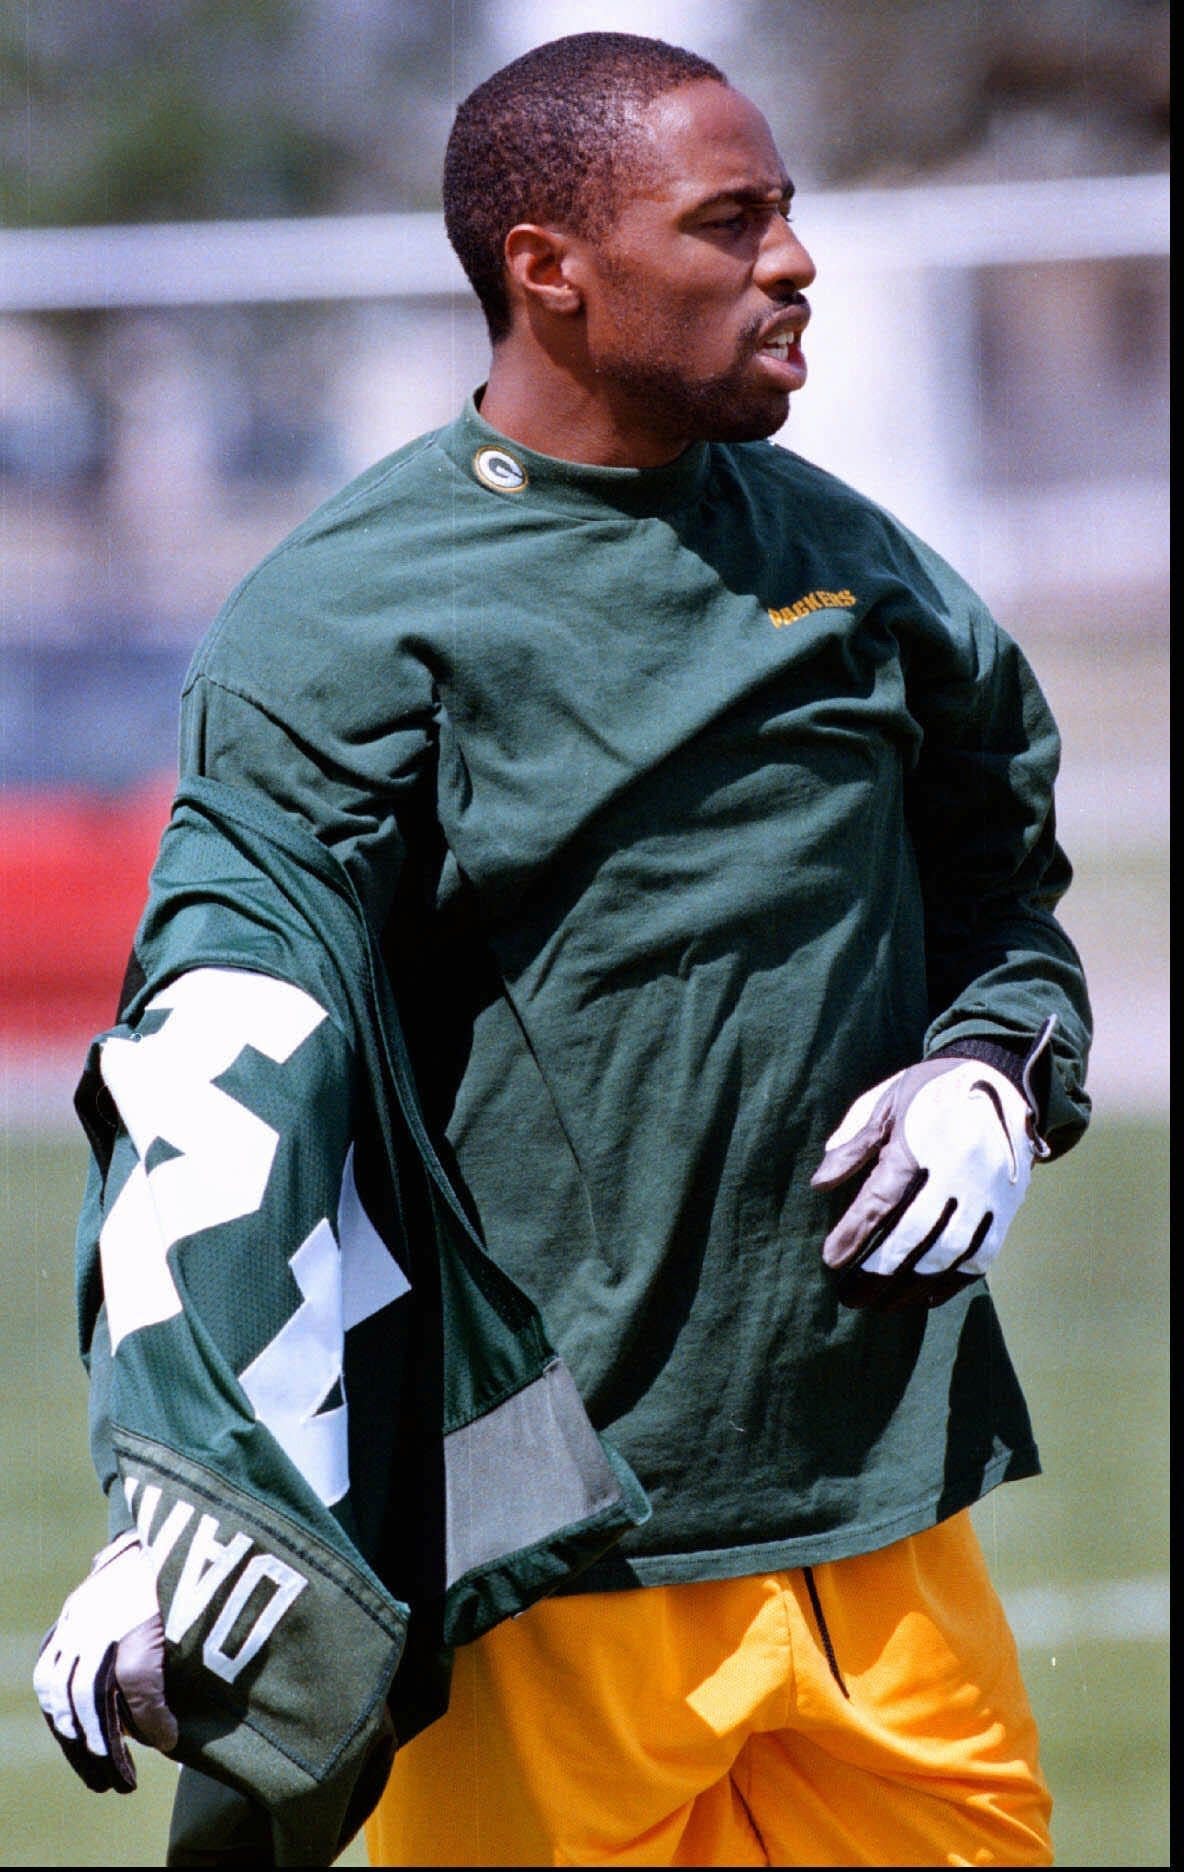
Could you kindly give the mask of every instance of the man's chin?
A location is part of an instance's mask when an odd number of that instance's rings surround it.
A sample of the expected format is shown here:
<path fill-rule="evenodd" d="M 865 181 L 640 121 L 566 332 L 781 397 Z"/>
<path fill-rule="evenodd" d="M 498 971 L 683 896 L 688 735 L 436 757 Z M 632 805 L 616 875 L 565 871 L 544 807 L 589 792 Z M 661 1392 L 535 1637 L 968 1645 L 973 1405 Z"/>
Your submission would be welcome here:
<path fill-rule="evenodd" d="M 785 424 L 789 413 L 790 392 L 738 382 L 735 375 L 696 384 L 671 370 L 638 367 L 630 362 L 618 365 L 613 375 L 652 432 L 679 439 L 682 447 L 694 442 L 743 442 L 769 438 Z"/>
<path fill-rule="evenodd" d="M 694 424 L 695 440 L 720 442 L 742 442 L 767 439 L 783 427 L 789 416 L 790 396 L 789 391 L 778 391 L 757 396 L 738 394 L 734 387 L 722 385 L 705 389 L 688 399 L 688 413 Z"/>
<path fill-rule="evenodd" d="M 721 420 L 720 425 L 710 433 L 703 433 L 702 440 L 724 442 L 744 442 L 765 439 L 777 433 L 787 422 L 790 409 L 790 399 L 787 394 L 776 412 L 766 408 L 759 412 L 737 413 Z"/>

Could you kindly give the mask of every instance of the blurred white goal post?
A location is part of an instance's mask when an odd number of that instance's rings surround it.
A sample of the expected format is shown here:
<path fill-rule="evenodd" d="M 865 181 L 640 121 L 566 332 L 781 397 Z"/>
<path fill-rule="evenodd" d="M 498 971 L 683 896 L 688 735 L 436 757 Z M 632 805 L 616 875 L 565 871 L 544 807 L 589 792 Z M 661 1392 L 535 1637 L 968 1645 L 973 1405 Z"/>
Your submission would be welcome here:
<path fill-rule="evenodd" d="M 976 270 L 1056 263 L 1131 262 L 1169 255 L 1169 176 L 1151 174 L 801 193 L 794 220 L 818 267 L 807 346 L 811 382 L 780 439 L 875 497 L 944 552 L 998 605 L 1030 590 L 1035 577 L 1057 592 L 1074 585 L 1100 591 L 1137 579 L 1163 582 L 1167 575 L 1167 474 L 1132 476 L 1119 451 L 1104 461 L 1085 458 L 1073 487 L 1010 495 L 973 480 L 981 449 L 981 400 L 973 305 Z M 59 228 L 0 229 L 0 314 L 35 316 L 77 310 L 160 312 L 204 307 L 320 303 L 437 309 L 467 305 L 479 330 L 475 303 L 436 212 Z M 1088 344 L 1097 344 L 1097 304 L 1080 312 Z M 1110 320 L 1124 317 L 1121 292 L 1103 299 Z M 1075 307 L 1072 291 L 1066 301 L 1066 342 Z M 1148 359 L 1148 370 L 1166 376 L 1166 360 Z"/>
<path fill-rule="evenodd" d="M 437 213 L 423 212 L 57 228 L 0 229 L 0 313 L 40 313 L 69 310 L 365 299 L 424 300 L 469 292 Z M 874 272 L 1116 258 L 1168 253 L 1169 177 L 1164 174 L 822 192 L 803 198 L 799 216 L 804 240 L 826 272 Z"/>

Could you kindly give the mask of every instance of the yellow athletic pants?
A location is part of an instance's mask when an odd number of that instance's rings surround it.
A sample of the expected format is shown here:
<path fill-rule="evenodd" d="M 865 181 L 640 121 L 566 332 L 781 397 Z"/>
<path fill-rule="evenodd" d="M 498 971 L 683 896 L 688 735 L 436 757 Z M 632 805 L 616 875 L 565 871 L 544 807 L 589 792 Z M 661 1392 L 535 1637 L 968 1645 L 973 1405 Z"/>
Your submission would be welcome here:
<path fill-rule="evenodd" d="M 965 1512 L 878 1552 L 793 1572 L 547 1600 L 457 1653 L 449 1713 L 398 1753 L 388 1787 L 366 1830 L 372 1864 L 387 1866 L 691 1865 L 927 1866 L 1048 1864 L 1050 1799 L 1037 1763 L 1036 1735 L 1011 1635 Z"/>

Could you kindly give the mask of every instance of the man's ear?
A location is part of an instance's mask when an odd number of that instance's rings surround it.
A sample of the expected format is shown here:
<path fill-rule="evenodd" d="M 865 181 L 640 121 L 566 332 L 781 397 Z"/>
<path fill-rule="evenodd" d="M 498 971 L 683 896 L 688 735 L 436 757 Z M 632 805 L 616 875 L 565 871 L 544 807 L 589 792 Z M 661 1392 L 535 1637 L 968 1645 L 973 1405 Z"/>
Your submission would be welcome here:
<path fill-rule="evenodd" d="M 504 254 L 510 292 L 526 307 L 560 316 L 569 316 L 583 309 L 583 294 L 573 275 L 578 269 L 572 263 L 574 257 L 569 239 L 559 231 L 541 224 L 516 224 L 505 237 Z"/>

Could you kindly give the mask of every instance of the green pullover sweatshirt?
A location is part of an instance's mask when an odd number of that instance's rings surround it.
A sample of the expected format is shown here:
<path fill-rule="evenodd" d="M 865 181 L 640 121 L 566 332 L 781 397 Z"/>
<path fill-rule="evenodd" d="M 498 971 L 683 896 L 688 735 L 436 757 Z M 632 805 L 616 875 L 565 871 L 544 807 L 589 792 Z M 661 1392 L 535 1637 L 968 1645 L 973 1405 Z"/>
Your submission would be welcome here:
<path fill-rule="evenodd" d="M 1056 1155 L 1085 1127 L 1089 1011 L 1080 964 L 1053 911 L 1071 876 L 1053 829 L 1057 730 L 1025 659 L 957 574 L 885 512 L 812 464 L 772 444 L 697 445 L 659 470 L 592 468 L 540 456 L 496 434 L 470 403 L 456 422 L 383 460 L 319 509 L 242 583 L 195 657 L 182 704 L 182 772 L 261 791 L 308 825 L 347 867 L 386 956 L 430 1123 L 491 1255 L 537 1304 L 596 1424 L 649 1492 L 653 1517 L 575 1583 L 582 1589 L 711 1578 L 819 1562 L 875 1548 L 928 1526 L 1039 1465 L 1031 1425 L 984 1280 L 937 1309 L 873 1315 L 839 1305 L 819 1244 L 844 1200 L 808 1187 L 827 1138 L 856 1094 L 903 1065 L 973 1038 L 1025 1049 L 1050 1015 L 1057 1017 L 1043 1131 Z"/>

